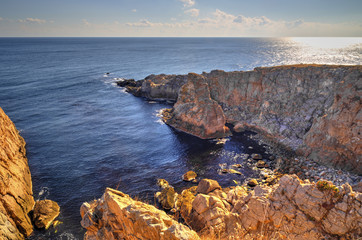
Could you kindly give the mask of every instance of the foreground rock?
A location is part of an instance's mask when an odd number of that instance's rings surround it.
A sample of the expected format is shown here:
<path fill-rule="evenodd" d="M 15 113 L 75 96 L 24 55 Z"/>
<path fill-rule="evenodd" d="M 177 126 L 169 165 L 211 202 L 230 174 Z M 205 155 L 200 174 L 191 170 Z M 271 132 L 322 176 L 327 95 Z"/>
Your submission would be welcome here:
<path fill-rule="evenodd" d="M 33 208 L 34 204 L 32 189 L 31 175 L 29 170 L 28 163 L 26 156 L 25 143 L 24 139 L 20 136 L 18 131 L 15 126 L 0 107 L 0 239 L 21 239 L 25 236 L 29 236 L 32 232 L 33 228 L 31 221 L 28 215 Z"/>
<path fill-rule="evenodd" d="M 174 220 L 164 212 L 150 205 L 134 200 L 122 192 L 107 188 L 102 198 L 89 203 L 84 203 L 81 208 L 82 226 L 87 229 L 84 239 L 88 240 L 99 239 L 122 239 L 137 240 L 142 239 L 157 240 L 182 239 L 186 240 L 191 239 L 199 239 L 198 235 L 187 227 Z"/>
<path fill-rule="evenodd" d="M 55 202 L 50 200 L 39 200 L 41 201 L 36 201 L 33 212 L 33 219 L 34 223 L 37 228 L 43 228 L 48 229 L 59 214 L 60 213 L 60 209 L 59 205 Z"/>
<path fill-rule="evenodd" d="M 184 222 L 202 237 L 214 239 L 316 239 L 357 239 L 362 236 L 362 193 L 354 192 L 348 184 L 338 187 L 334 186 L 331 182 L 321 181 L 317 183 L 303 182 L 294 175 L 285 175 L 273 186 L 258 185 L 252 190 L 248 191 L 244 186 L 222 189 L 215 180 L 205 179 L 199 182 L 199 186 L 184 190 L 178 196 L 175 205 L 177 211 L 176 216 L 181 216 Z M 185 226 L 176 222 L 163 212 L 147 204 L 132 200 L 129 196 L 118 191 L 107 189 L 102 198 L 90 203 L 84 203 L 81 208 L 82 224 L 87 230 L 85 239 L 198 239 L 197 234 Z"/>
<path fill-rule="evenodd" d="M 317 184 L 300 181 L 296 176 L 284 175 L 278 184 L 271 187 L 261 186 L 256 186 L 254 191 L 248 192 L 242 187 L 237 187 L 227 192 L 228 196 L 224 197 L 220 194 L 198 194 L 192 203 L 192 211 L 184 218 L 188 220 L 188 224 L 202 234 L 216 234 L 223 239 L 232 239 L 237 236 L 247 239 L 255 239 L 259 237 L 297 239 L 320 239 L 337 237 L 357 237 L 362 235 L 362 194 L 354 192 L 348 184 L 338 188 L 328 182 L 321 181 Z"/>
<path fill-rule="evenodd" d="M 209 73 L 184 75 L 153 75 L 142 81 L 141 96 L 150 97 L 154 99 L 158 97 L 178 100 L 171 111 L 167 111 L 166 123 L 175 128 L 202 138 L 217 138 L 230 135 L 230 132 L 224 124 L 228 123 L 234 125 L 234 131 L 254 130 L 277 144 L 281 144 L 288 147 L 288 149 L 306 157 L 322 163 L 362 174 L 362 144 L 360 140 L 362 80 L 362 66 L 294 65 L 264 68 L 256 68 L 252 71 L 244 71 L 226 72 L 217 70 Z"/>

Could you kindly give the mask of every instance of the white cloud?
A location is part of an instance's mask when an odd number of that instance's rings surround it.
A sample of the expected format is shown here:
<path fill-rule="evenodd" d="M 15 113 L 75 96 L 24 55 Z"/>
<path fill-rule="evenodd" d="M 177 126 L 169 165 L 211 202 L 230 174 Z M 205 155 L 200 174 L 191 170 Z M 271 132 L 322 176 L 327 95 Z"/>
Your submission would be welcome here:
<path fill-rule="evenodd" d="M 183 3 L 184 7 L 193 7 L 191 6 L 195 5 L 195 0 L 178 0 Z"/>
<path fill-rule="evenodd" d="M 18 21 L 21 23 L 32 23 L 43 24 L 47 22 L 46 20 L 35 18 L 27 18 L 25 19 L 19 19 Z"/>
<path fill-rule="evenodd" d="M 199 16 L 199 9 L 193 8 L 185 11 L 184 12 L 184 13 L 193 17 L 195 17 Z"/>
<path fill-rule="evenodd" d="M 1 17 L 0 17 L 0 21 L 5 20 Z"/>
<path fill-rule="evenodd" d="M 126 25 L 130 27 L 151 27 L 155 25 L 156 24 L 152 23 L 145 19 L 140 20 L 139 22 L 131 23 L 127 23 Z"/>
<path fill-rule="evenodd" d="M 137 13 L 137 9 L 132 9 L 131 11 L 135 13 L 136 11 Z"/>

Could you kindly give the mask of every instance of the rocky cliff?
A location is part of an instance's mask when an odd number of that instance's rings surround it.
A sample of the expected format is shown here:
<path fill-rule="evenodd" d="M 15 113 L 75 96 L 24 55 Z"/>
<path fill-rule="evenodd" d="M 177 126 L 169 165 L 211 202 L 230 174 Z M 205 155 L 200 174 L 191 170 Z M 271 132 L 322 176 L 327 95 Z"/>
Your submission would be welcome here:
<path fill-rule="evenodd" d="M 20 136 L 18 131 L 15 126 L 0 107 L 0 239 L 21 239 L 31 234 L 33 230 L 32 224 L 28 214 L 32 209 L 34 205 L 34 201 L 32 193 L 32 186 L 31 177 L 26 156 L 25 143 L 24 139 Z"/>
<path fill-rule="evenodd" d="M 152 99 L 159 99 L 174 100 L 177 95 L 177 101 L 173 108 L 167 112 L 166 123 L 175 128 L 204 139 L 228 136 L 230 132 L 225 124 L 233 125 L 235 131 L 252 130 L 261 134 L 276 143 L 285 146 L 292 151 L 309 158 L 335 167 L 362 173 L 362 143 L 361 139 L 362 114 L 361 110 L 362 80 L 362 66 L 301 65 L 256 68 L 252 71 L 243 71 L 227 72 L 216 70 L 209 73 L 197 74 L 189 74 L 185 76 L 167 75 L 152 75 L 144 80 L 137 82 L 138 86 L 130 88 L 123 84 L 132 93 Z"/>
<path fill-rule="evenodd" d="M 85 203 L 81 206 L 82 226 L 87 229 L 84 239 L 89 240 L 116 239 L 141 240 L 139 239 L 168 240 L 174 240 L 181 239 L 185 240 L 194 239 L 199 239 L 198 235 L 187 227 L 174 220 L 164 212 L 150 205 L 134 200 L 127 195 L 119 191 L 107 188 L 102 198 L 89 203 Z"/>
<path fill-rule="evenodd" d="M 354 192 L 348 184 L 338 187 L 334 186 L 331 182 L 321 181 L 317 183 L 303 182 L 294 175 L 286 175 L 281 177 L 278 183 L 272 186 L 260 185 L 251 190 L 241 186 L 222 189 L 216 181 L 208 179 L 202 179 L 198 185 L 185 190 L 178 195 L 174 207 L 176 220 L 179 216 L 193 231 L 174 220 L 163 212 L 150 205 L 133 200 L 126 194 L 108 188 L 102 198 L 89 203 L 84 203 L 81 208 L 82 225 L 87 231 L 84 239 L 198 239 L 195 230 L 202 239 L 345 239 L 357 239 L 362 236 L 362 193 Z"/>

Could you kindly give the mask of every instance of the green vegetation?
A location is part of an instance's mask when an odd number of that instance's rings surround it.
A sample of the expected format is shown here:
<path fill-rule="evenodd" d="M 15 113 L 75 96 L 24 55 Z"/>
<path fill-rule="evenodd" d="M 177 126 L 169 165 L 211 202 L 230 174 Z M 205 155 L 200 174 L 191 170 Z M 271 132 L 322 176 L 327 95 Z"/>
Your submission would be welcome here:
<path fill-rule="evenodd" d="M 339 190 L 336 186 L 329 182 L 324 180 L 321 180 L 317 182 L 317 188 L 321 191 L 329 191 L 333 192 L 334 196 L 334 197 L 338 197 L 339 195 Z"/>

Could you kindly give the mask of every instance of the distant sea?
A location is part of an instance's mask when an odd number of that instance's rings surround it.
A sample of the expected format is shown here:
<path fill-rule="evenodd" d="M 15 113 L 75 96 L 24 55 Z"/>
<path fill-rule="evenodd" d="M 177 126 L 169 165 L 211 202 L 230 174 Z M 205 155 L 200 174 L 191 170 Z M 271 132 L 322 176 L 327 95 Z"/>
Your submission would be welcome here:
<path fill-rule="evenodd" d="M 27 154 L 33 181 L 34 198 L 39 199 L 47 198 L 57 201 L 61 208 L 60 219 L 63 223 L 56 230 L 36 231 L 32 239 L 83 239 L 84 230 L 80 225 L 79 208 L 83 202 L 100 198 L 106 187 L 112 187 L 153 203 L 153 195 L 158 189 L 155 183 L 157 178 L 164 178 L 179 190 L 192 185 L 182 182 L 181 177 L 185 171 L 194 170 L 202 177 L 215 178 L 224 186 L 233 185 L 233 180 L 241 181 L 255 173 L 250 169 L 243 169 L 244 176 L 219 175 L 217 171 L 223 163 L 229 164 L 242 161 L 247 153 L 259 152 L 265 154 L 269 149 L 265 146 L 260 146 L 246 135 L 233 137 L 224 145 L 217 145 L 175 132 L 161 122 L 157 116 L 159 110 L 169 106 L 163 103 L 150 102 L 128 94 L 113 84 L 118 78 L 142 79 L 151 74 L 186 74 L 190 72 L 202 73 L 217 69 L 228 71 L 251 70 L 256 67 L 304 63 L 335 64 L 361 64 L 362 48 L 362 38 L 0 38 L 0 105 L 14 122 L 27 142 Z"/>

